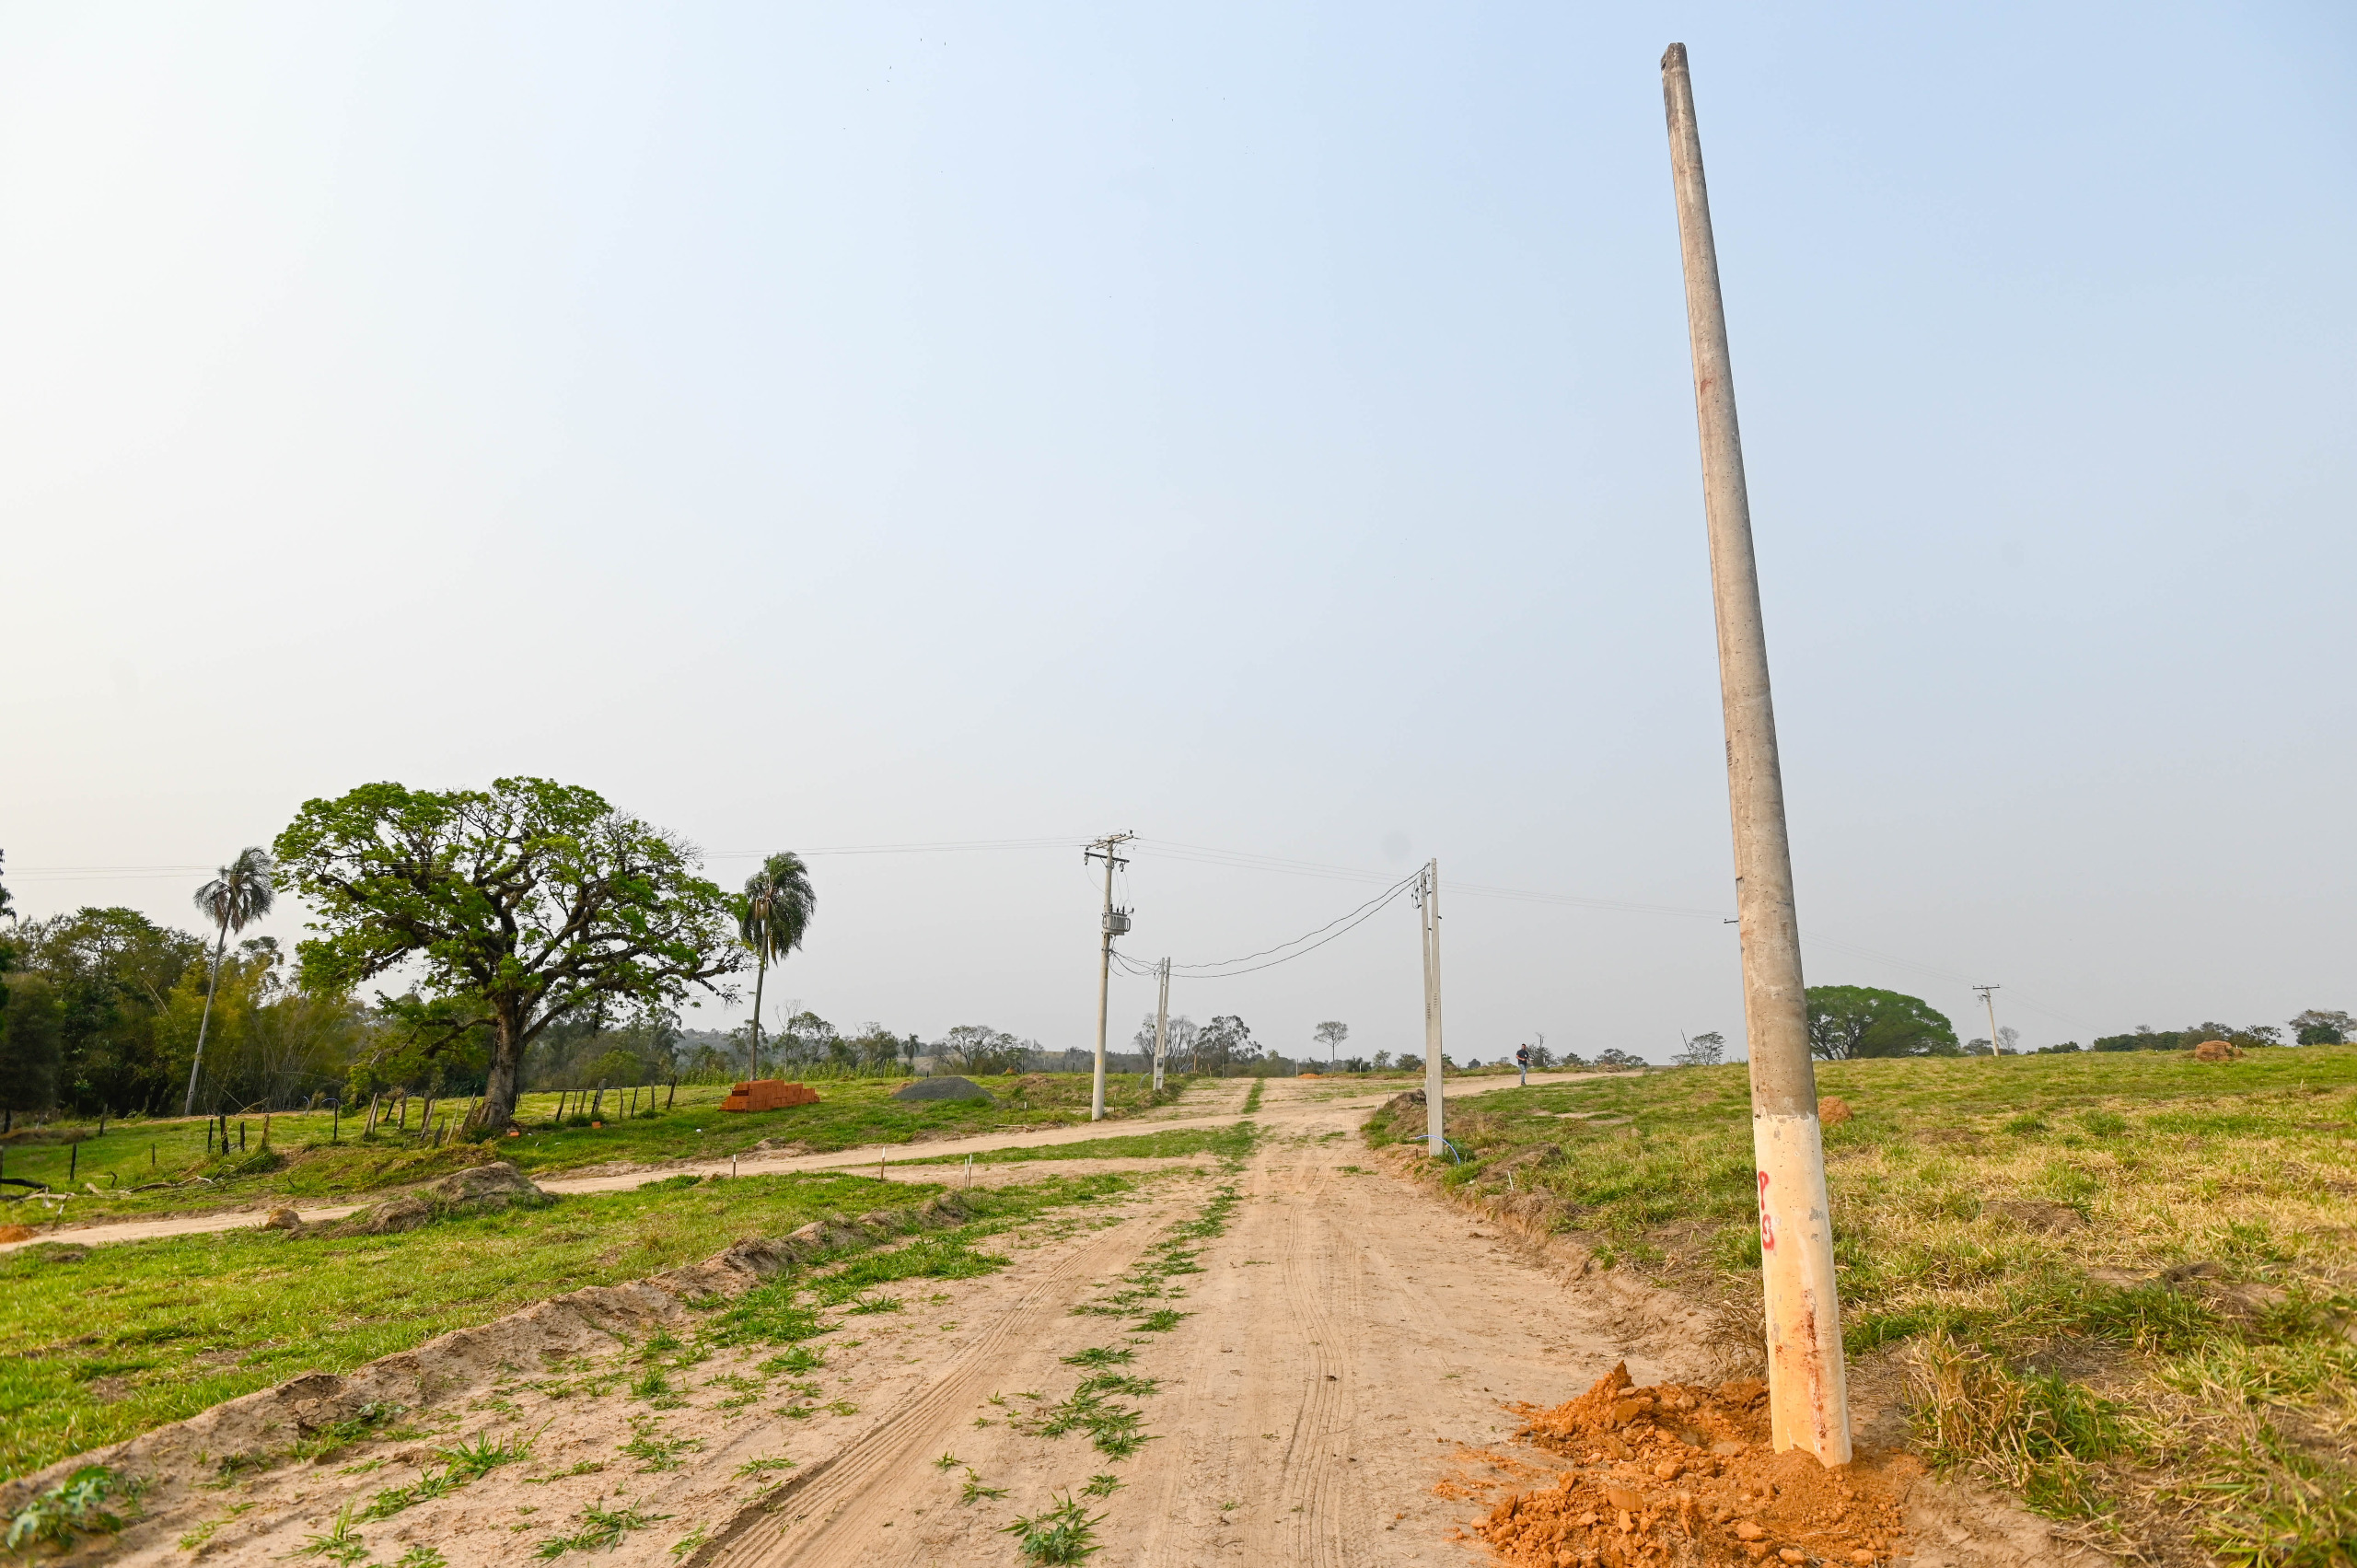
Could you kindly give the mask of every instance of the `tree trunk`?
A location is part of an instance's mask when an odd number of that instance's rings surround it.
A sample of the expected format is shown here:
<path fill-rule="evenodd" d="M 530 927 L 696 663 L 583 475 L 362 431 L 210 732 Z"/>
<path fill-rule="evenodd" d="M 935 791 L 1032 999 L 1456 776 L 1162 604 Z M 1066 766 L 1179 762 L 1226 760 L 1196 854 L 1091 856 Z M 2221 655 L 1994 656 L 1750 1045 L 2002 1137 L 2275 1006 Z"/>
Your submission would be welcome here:
<path fill-rule="evenodd" d="M 758 1069 L 762 993 L 766 967 L 766 953 L 760 955 L 757 969 L 756 998 L 749 1027 L 749 1052 L 748 1082 L 757 1080 L 759 1076 Z"/>
<path fill-rule="evenodd" d="M 504 1007 L 495 1013 L 495 1028 L 488 1074 L 478 1118 L 482 1130 L 493 1132 L 504 1131 L 513 1119 L 520 1073 L 520 1060 L 523 1047 L 521 1019 Z"/>
<path fill-rule="evenodd" d="M 199 1039 L 192 1060 L 183 1112 L 183 1116 L 193 1116 L 203 1048 L 209 1026 L 209 1016 L 217 987 L 218 970 L 226 946 L 227 923 L 225 920 L 220 925 L 207 991 L 205 1006 L 201 1019 Z"/>

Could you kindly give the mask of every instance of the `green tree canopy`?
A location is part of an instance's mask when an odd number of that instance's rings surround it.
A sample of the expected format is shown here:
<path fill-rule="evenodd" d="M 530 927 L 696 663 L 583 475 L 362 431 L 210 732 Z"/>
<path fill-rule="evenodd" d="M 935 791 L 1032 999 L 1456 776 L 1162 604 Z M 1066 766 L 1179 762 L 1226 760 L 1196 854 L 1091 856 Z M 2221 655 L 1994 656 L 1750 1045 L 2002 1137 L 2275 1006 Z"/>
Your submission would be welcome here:
<path fill-rule="evenodd" d="M 1718 1065 L 1725 1060 L 1725 1043 L 1723 1034 L 1717 1031 L 1707 1031 L 1689 1038 L 1683 1037 L 1683 1050 L 1672 1058 L 1673 1064 L 1690 1066 Z"/>
<path fill-rule="evenodd" d="M 1025 1042 L 1011 1034 L 982 1025 L 963 1025 L 949 1029 L 936 1049 L 944 1064 L 961 1074 L 982 1074 L 1018 1071 L 1025 1065 L 1029 1053 Z"/>
<path fill-rule="evenodd" d="M 1952 1022 L 1922 999 L 1890 991 L 1856 986 L 1811 986 L 1805 992 L 1811 1053 L 1824 1059 L 1957 1055 L 1962 1053 Z"/>
<path fill-rule="evenodd" d="M 186 1072 L 188 1057 L 158 1031 L 171 995 L 184 975 L 203 964 L 204 944 L 191 934 L 163 927 L 129 908 L 87 908 L 25 924 L 19 934 L 21 963 L 48 978 L 56 1033 L 55 1095 L 60 1102 L 87 1113 L 102 1108 L 163 1109 Z"/>
<path fill-rule="evenodd" d="M 421 792 L 390 782 L 362 786 L 339 798 L 308 801 L 275 842 L 276 856 L 317 916 L 298 951 L 307 985 L 339 992 L 407 966 L 417 977 L 412 995 L 378 998 L 383 1010 L 424 1031 L 489 1028 L 490 1058 L 478 1127 L 503 1127 L 512 1117 L 525 1049 L 557 1018 L 602 1005 L 666 1006 L 683 1001 L 692 987 L 734 999 L 718 982 L 743 964 L 732 900 L 698 871 L 696 854 L 678 838 L 618 811 L 592 790 L 536 778 L 507 778 L 482 791 Z"/>
<path fill-rule="evenodd" d="M 1199 1029 L 1192 1042 L 1193 1070 L 1201 1071 L 1206 1062 L 1213 1072 L 1260 1059 L 1261 1049 L 1252 1037 L 1249 1028 L 1237 1015 L 1217 1016 Z"/>
<path fill-rule="evenodd" d="M 2357 1032 L 2357 1024 L 2346 1010 L 2305 1009 L 2292 1019 L 2289 1025 L 2298 1045 L 2343 1044 L 2352 1032 Z"/>

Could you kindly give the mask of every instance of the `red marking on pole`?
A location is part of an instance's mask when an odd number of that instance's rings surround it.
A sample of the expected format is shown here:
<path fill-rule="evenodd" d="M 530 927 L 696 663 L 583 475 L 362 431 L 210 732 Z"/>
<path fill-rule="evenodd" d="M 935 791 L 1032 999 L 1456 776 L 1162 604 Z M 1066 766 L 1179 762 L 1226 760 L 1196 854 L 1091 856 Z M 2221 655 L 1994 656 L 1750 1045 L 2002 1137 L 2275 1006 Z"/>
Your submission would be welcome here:
<path fill-rule="evenodd" d="M 1774 1224 L 1767 1201 L 1767 1192 L 1770 1182 L 1769 1173 L 1762 1170 L 1757 1172 L 1759 1190 L 1761 1239 L 1763 1250 L 1772 1250 L 1775 1245 L 1775 1232 Z"/>

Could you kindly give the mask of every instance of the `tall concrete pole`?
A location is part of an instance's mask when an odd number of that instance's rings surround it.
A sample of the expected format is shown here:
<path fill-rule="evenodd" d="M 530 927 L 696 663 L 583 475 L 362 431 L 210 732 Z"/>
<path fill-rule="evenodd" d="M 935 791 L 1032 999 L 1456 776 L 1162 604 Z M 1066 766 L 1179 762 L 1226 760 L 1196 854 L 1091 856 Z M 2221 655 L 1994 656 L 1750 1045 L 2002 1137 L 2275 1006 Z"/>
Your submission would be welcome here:
<path fill-rule="evenodd" d="M 1661 61 L 1686 286 L 1721 670 L 1750 1069 L 1771 1392 L 1772 1445 L 1778 1451 L 1803 1447 L 1828 1466 L 1849 1462 L 1852 1447 L 1832 1244 L 1769 668 L 1719 277 L 1686 48 L 1674 42 Z"/>
<path fill-rule="evenodd" d="M 1099 1121 L 1105 1118 L 1108 1016 L 1110 950 L 1117 930 L 1112 897 L 1115 867 L 1127 863 L 1117 856 L 1118 846 L 1135 835 L 1129 833 L 1109 835 L 1085 853 L 1085 860 L 1100 857 L 1105 861 L 1105 886 L 1101 917 L 1100 979 L 1093 1080 L 1091 1121 Z"/>
<path fill-rule="evenodd" d="M 1426 1047 L 1427 1151 L 1434 1158 L 1446 1158 L 1442 1016 L 1437 861 L 1435 857 L 1425 869 L 1420 906 L 1422 912 L 1424 956 Z"/>
<path fill-rule="evenodd" d="M 1091 1121 L 1102 1121 L 1105 1115 L 1108 1016 L 1109 982 L 1109 956 L 1113 939 L 1111 914 L 1114 858 L 1109 847 L 1105 859 L 1105 894 L 1101 922 L 1100 978 L 1091 1107 Z"/>
<path fill-rule="evenodd" d="M 1993 985 L 1978 985 L 1973 988 L 1981 995 L 1988 1012 L 1990 1027 L 1989 1041 L 1991 1051 L 1992 1063 L 2000 1058 L 2000 1041 L 1993 1009 L 1993 991 L 2003 987 Z"/>
<path fill-rule="evenodd" d="M 1154 1043 L 1152 1087 L 1157 1094 L 1164 1086 L 1165 1064 L 1167 1043 L 1167 1005 L 1172 961 L 1166 956 L 1160 966 L 1158 1000 Z"/>

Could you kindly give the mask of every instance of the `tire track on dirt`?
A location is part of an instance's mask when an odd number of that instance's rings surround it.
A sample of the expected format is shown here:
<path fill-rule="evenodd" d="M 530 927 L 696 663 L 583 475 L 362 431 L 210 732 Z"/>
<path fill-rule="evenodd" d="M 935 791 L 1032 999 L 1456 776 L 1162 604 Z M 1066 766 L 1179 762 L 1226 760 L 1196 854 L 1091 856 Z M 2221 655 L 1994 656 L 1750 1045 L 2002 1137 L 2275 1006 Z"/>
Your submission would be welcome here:
<path fill-rule="evenodd" d="M 1339 1194 L 1330 1167 L 1321 1164 L 1305 1169 L 1289 1207 L 1283 1281 L 1297 1340 L 1316 1349 L 1281 1473 L 1280 1497 L 1299 1497 L 1301 1513 L 1287 1515 L 1283 1562 L 1339 1568 L 1365 1561 L 1348 1449 L 1353 1438 L 1355 1403 L 1354 1366 L 1338 1349 L 1355 1342 L 1362 1330 L 1358 1271 L 1341 1265 L 1342 1251 L 1334 1210 Z"/>
<path fill-rule="evenodd" d="M 889 1537 L 881 1533 L 885 1516 L 897 1511 L 911 1477 L 920 1475 L 932 1449 L 967 1422 L 967 1413 L 1000 1377 L 1006 1354 L 1051 1335 L 1076 1299 L 1108 1271 L 1124 1272 L 1144 1249 L 1173 1206 L 1166 1202 L 1124 1218 L 1057 1263 L 949 1362 L 936 1380 L 906 1397 L 853 1442 L 743 1508 L 714 1540 L 690 1560 L 689 1568 L 779 1568 L 786 1564 L 844 1565 L 873 1563 L 890 1555 Z"/>

